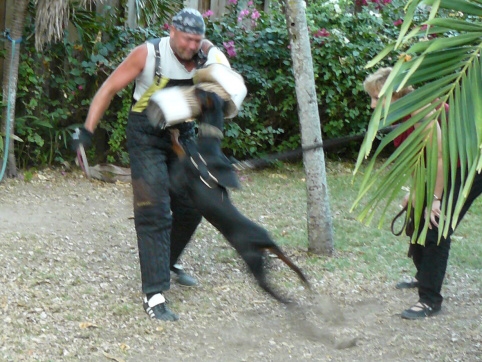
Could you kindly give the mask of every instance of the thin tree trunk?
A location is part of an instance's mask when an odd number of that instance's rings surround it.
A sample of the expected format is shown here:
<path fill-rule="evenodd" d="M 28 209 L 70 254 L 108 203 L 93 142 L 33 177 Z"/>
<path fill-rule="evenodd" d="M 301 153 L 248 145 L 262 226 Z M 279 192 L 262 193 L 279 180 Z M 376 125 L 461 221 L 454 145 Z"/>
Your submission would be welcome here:
<path fill-rule="evenodd" d="M 314 145 L 322 144 L 321 130 L 315 85 L 313 65 L 305 11 L 301 0 L 286 0 L 286 14 L 288 31 L 290 35 L 291 52 L 292 56 L 299 115 L 301 130 L 302 147 L 306 149 Z M 332 255 L 334 249 L 332 220 L 326 176 L 324 153 L 320 146 L 303 152 L 303 160 L 306 176 L 307 198 L 307 222 L 309 245 L 309 250 L 317 254 Z"/>
<path fill-rule="evenodd" d="M 2 133 L 7 134 L 7 119 L 11 125 L 9 131 L 10 137 L 9 149 L 7 157 L 7 163 L 6 176 L 12 178 L 17 176 L 16 161 L 14 151 L 14 142 L 13 138 L 15 127 L 15 108 L 20 52 L 20 47 L 21 43 L 19 41 L 22 37 L 27 11 L 28 0 L 16 0 L 15 5 L 15 10 L 13 14 L 11 27 L 9 35 L 11 39 L 19 42 L 6 41 L 6 56 L 4 65 L 3 82 L 3 103 L 9 106 L 4 108 L 2 120 Z M 14 51 L 14 57 L 12 63 L 12 51 Z"/>
<path fill-rule="evenodd" d="M 127 7 L 127 13 L 128 11 L 127 18 L 127 27 L 133 29 L 137 27 L 136 5 L 136 0 L 128 0 Z"/>
<path fill-rule="evenodd" d="M 361 12 L 362 10 L 362 0 L 354 0 L 354 13 L 355 15 Z"/>

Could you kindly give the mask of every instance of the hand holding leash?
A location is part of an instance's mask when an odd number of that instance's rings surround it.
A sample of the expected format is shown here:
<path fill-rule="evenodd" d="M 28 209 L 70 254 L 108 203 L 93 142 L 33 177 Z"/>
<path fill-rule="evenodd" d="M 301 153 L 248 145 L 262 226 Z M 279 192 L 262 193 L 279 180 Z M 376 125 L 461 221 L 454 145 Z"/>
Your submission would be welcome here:
<path fill-rule="evenodd" d="M 73 134 L 72 133 L 71 147 L 73 151 L 77 151 L 79 147 L 79 145 L 81 145 L 86 149 L 90 147 L 92 145 L 93 133 L 89 131 L 83 127 L 79 128 L 76 128 Z"/>
<path fill-rule="evenodd" d="M 72 136 L 71 147 L 77 154 L 77 159 L 79 165 L 86 175 L 87 178 L 90 178 L 90 174 L 88 162 L 86 154 L 84 150 L 92 145 L 93 133 L 89 131 L 83 127 L 80 128 L 76 128 Z"/>

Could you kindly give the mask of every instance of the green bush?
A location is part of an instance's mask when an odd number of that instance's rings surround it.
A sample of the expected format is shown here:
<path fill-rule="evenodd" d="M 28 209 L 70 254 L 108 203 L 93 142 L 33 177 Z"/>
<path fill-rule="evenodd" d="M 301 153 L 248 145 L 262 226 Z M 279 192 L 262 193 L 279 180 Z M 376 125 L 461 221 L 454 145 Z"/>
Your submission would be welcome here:
<path fill-rule="evenodd" d="M 275 1 L 269 15 L 256 9 L 251 1 L 243 8 L 234 0 L 229 0 L 226 15 L 221 19 L 212 19 L 207 12 L 207 37 L 217 44 L 223 44 L 232 66 L 244 76 L 248 89 L 248 96 L 239 115 L 232 124 L 228 124 L 224 146 L 233 154 L 241 158 L 259 156 L 266 153 L 290 150 L 300 146 L 300 132 L 288 34 L 283 11 Z M 363 91 L 362 82 L 368 73 L 364 68 L 367 62 L 375 56 L 396 33 L 397 29 L 393 23 L 399 16 L 397 9 L 402 3 L 368 4 L 355 14 L 351 2 L 311 2 L 306 10 L 312 50 L 313 63 L 323 137 L 329 139 L 360 133 L 365 129 L 370 113 L 367 97 Z"/>
<path fill-rule="evenodd" d="M 48 165 L 75 157 L 68 147 L 71 130 L 84 122 L 91 100 L 102 83 L 134 46 L 148 39 L 168 34 L 163 20 L 146 28 L 126 29 L 121 15 L 106 8 L 105 14 L 79 10 L 73 13 L 72 24 L 61 43 L 49 44 L 41 55 L 34 49 L 34 37 L 25 37 L 22 43 L 16 107 L 16 134 L 24 142 L 16 142 L 16 156 L 20 167 Z M 283 10 L 276 1 L 268 13 L 258 11 L 251 1 L 242 7 L 234 0 L 228 0 L 228 8 L 225 16 L 215 19 L 206 12 L 207 36 L 226 53 L 233 67 L 244 76 L 248 89 L 248 95 L 239 116 L 226 124 L 225 151 L 239 159 L 258 157 L 268 153 L 291 150 L 300 146 L 300 133 L 288 35 Z M 365 64 L 381 50 L 385 43 L 394 38 L 398 30 L 394 23 L 400 16 L 401 1 L 371 0 L 356 13 L 350 2 L 335 2 L 311 2 L 307 9 L 307 14 L 323 138 L 328 139 L 359 133 L 365 129 L 369 116 L 368 99 L 362 88 L 362 82 L 367 74 Z M 106 162 L 128 165 L 128 158 L 125 147 L 125 129 L 132 90 L 130 86 L 115 97 L 95 134 L 95 146 L 88 155 L 97 162 Z M 25 33 L 34 33 L 32 14 Z"/>
<path fill-rule="evenodd" d="M 233 2 L 229 2 L 225 17 L 218 19 L 207 18 L 207 30 L 206 37 L 225 50 L 233 68 L 243 75 L 248 89 L 248 95 L 238 116 L 233 122 L 227 124 L 224 145 L 227 151 L 238 157 L 254 156 L 271 150 L 283 140 L 277 137 L 283 136 L 283 124 L 279 122 L 292 116 L 292 106 L 296 101 L 294 94 L 294 80 L 290 70 L 291 64 L 286 25 L 282 13 L 274 10 L 270 15 L 257 11 L 251 3 L 246 9 L 242 9 Z"/>
<path fill-rule="evenodd" d="M 16 155 L 19 166 L 23 168 L 36 165 L 48 165 L 75 157 L 69 148 L 69 142 L 74 128 L 83 124 L 92 98 L 102 83 L 134 46 L 155 35 L 150 30 L 138 29 L 132 31 L 116 25 L 118 18 L 86 11 L 77 11 L 72 22 L 77 31 L 71 32 L 67 31 L 62 42 L 48 45 L 41 54 L 35 50 L 33 37 L 27 38 L 22 44 L 16 105 L 16 133 L 24 142 L 16 142 Z M 127 165 L 128 159 L 125 147 L 125 135 L 124 128 L 127 121 L 127 114 L 130 107 L 131 89 L 126 89 L 114 98 L 95 135 L 95 147 L 88 154 L 100 162 L 105 161 Z M 28 21 L 26 33 L 34 32 L 33 21 Z"/>

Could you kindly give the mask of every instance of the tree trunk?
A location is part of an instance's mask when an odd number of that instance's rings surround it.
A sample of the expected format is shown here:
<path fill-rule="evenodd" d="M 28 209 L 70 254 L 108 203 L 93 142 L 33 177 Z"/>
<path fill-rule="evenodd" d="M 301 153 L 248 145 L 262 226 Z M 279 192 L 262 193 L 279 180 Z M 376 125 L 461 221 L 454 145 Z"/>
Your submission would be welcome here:
<path fill-rule="evenodd" d="M 128 0 L 127 7 L 127 13 L 128 11 L 127 18 L 127 27 L 133 29 L 137 27 L 136 5 L 136 0 Z"/>
<path fill-rule="evenodd" d="M 306 149 L 314 145 L 321 145 L 322 141 L 312 58 L 305 11 L 301 0 L 286 0 L 286 15 L 288 31 L 290 35 L 291 52 L 292 56 L 299 115 L 301 130 L 302 147 Z M 309 149 L 303 153 L 303 161 L 306 175 L 307 197 L 307 222 L 309 245 L 309 250 L 317 254 L 332 255 L 334 249 L 332 220 L 326 176 L 324 153 L 322 147 Z"/>
<path fill-rule="evenodd" d="M 15 106 L 18 77 L 19 60 L 20 56 L 20 42 L 24 27 L 27 11 L 28 0 L 15 0 L 15 11 L 13 12 L 11 28 L 9 35 L 11 40 L 6 40 L 6 56 L 4 65 L 3 82 L 3 100 L 4 104 L 9 105 L 4 108 L 2 120 L 2 132 L 6 135 L 9 131 L 10 138 L 8 154 L 3 156 L 7 158 L 7 163 L 6 176 L 12 178 L 17 176 L 16 161 L 14 151 L 14 142 L 13 138 L 15 127 Z M 12 62 L 12 52 L 14 52 L 14 57 Z M 6 129 L 9 123 L 9 130 Z"/>
<path fill-rule="evenodd" d="M 362 10 L 362 1 L 360 0 L 354 0 L 354 13 L 355 15 L 361 12 Z"/>

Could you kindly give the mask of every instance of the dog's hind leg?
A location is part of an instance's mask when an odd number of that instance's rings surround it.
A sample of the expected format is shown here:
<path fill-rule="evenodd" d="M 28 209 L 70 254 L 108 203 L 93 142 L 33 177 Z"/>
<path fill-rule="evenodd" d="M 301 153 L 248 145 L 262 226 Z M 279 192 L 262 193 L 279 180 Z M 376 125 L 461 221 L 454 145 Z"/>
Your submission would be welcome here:
<path fill-rule="evenodd" d="M 252 249 L 248 251 L 247 250 L 239 251 L 238 252 L 241 257 L 254 277 L 258 285 L 266 292 L 278 301 L 285 304 L 290 303 L 290 301 L 280 296 L 269 284 L 266 277 L 265 262 L 265 253 L 258 249 Z"/>
<path fill-rule="evenodd" d="M 266 250 L 271 251 L 282 260 L 299 275 L 301 274 L 300 278 L 307 283 L 306 279 L 298 267 L 296 267 L 292 261 L 287 258 L 271 238 L 266 230 L 243 215 L 239 211 L 231 202 L 226 191 L 220 187 L 213 189 L 209 189 L 205 186 L 198 182 L 190 184 L 194 191 L 192 195 L 198 209 L 206 220 L 219 230 L 231 245 L 238 253 L 246 264 L 249 270 L 261 288 L 277 300 L 283 303 L 289 302 L 274 291 L 268 283 L 266 276 L 265 260 Z"/>
<path fill-rule="evenodd" d="M 311 289 L 311 286 L 307 279 L 299 267 L 293 263 L 293 261 L 287 257 L 281 249 L 273 242 L 273 246 L 267 247 L 258 247 L 257 243 L 242 242 L 249 245 L 249 250 L 244 249 L 242 250 L 237 250 L 241 257 L 246 263 L 257 282 L 260 287 L 277 300 L 286 304 L 290 303 L 292 302 L 282 297 L 272 289 L 267 280 L 266 271 L 266 252 L 274 254 L 299 276 L 308 289 Z M 230 243 L 233 245 L 239 244 L 231 239 Z M 267 234 L 263 229 L 262 234 Z M 266 238 L 270 236 L 265 235 Z"/>
<path fill-rule="evenodd" d="M 281 249 L 277 246 L 274 246 L 266 248 L 266 250 L 273 254 L 274 254 L 281 260 L 296 273 L 309 289 L 311 289 L 310 283 L 308 281 L 306 277 L 301 270 L 292 260 L 287 257 Z"/>

